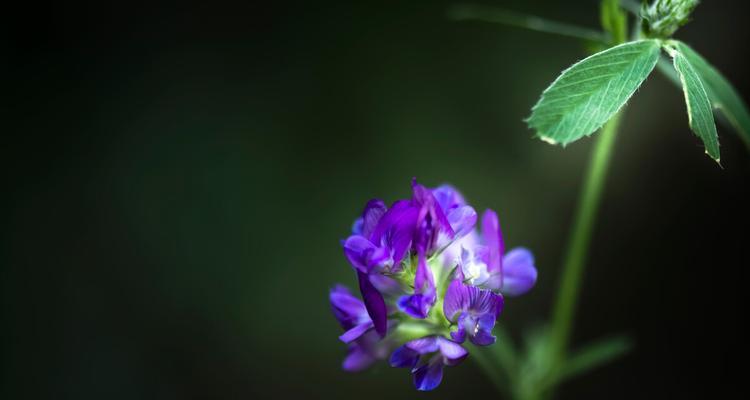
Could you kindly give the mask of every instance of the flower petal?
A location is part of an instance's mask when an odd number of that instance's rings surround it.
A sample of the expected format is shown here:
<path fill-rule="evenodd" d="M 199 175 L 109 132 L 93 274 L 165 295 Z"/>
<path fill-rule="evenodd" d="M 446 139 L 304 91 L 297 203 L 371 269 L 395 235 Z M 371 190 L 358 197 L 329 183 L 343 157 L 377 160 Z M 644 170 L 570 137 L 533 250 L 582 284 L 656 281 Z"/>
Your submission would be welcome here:
<path fill-rule="evenodd" d="M 431 269 L 427 266 L 426 256 L 423 249 L 418 249 L 418 265 L 415 273 L 414 288 L 415 293 L 424 294 L 435 291 L 435 287 L 434 278 Z"/>
<path fill-rule="evenodd" d="M 373 273 L 369 275 L 370 281 L 375 287 L 378 291 L 385 295 L 398 295 L 404 293 L 400 283 L 394 279 L 388 276 L 383 275 L 378 273 Z"/>
<path fill-rule="evenodd" d="M 452 340 L 458 343 L 462 343 L 465 341 L 466 337 L 465 320 L 469 317 L 468 313 L 461 313 L 456 323 L 457 330 L 450 333 Z"/>
<path fill-rule="evenodd" d="M 468 351 L 464 347 L 457 343 L 448 339 L 442 337 L 438 337 L 438 344 L 441 355 L 442 354 L 444 363 L 451 366 L 456 365 L 468 356 Z"/>
<path fill-rule="evenodd" d="M 432 252 L 438 240 L 441 235 L 448 238 L 446 240 L 455 238 L 455 234 L 442 209 L 430 190 L 419 184 L 413 179 L 412 183 L 414 203 L 419 206 L 419 213 L 416 222 L 415 242 L 416 247 L 423 247 L 425 251 Z"/>
<path fill-rule="evenodd" d="M 352 227 L 352 234 L 355 235 L 362 235 L 363 225 L 363 218 L 359 217 L 353 222 Z"/>
<path fill-rule="evenodd" d="M 461 254 L 463 248 L 468 248 L 470 249 L 476 247 L 479 243 L 479 236 L 476 230 L 472 230 L 465 236 L 454 241 L 445 249 L 443 251 L 440 256 L 442 265 L 446 268 L 453 268 L 461 262 Z"/>
<path fill-rule="evenodd" d="M 517 296 L 525 293 L 531 289 L 535 284 L 537 277 L 537 271 L 534 265 L 534 259 L 532 253 L 528 250 L 524 248 L 514 248 L 505 255 L 503 262 L 503 275 L 501 292 L 506 295 L 511 296 Z"/>
<path fill-rule="evenodd" d="M 444 184 L 432 190 L 433 195 L 443 210 L 447 213 L 448 210 L 467 204 L 463 196 L 456 188 L 448 184 Z"/>
<path fill-rule="evenodd" d="M 394 203 L 391 207 L 380 219 L 377 225 L 372 232 L 370 239 L 375 244 L 388 246 L 392 251 L 394 266 L 398 266 L 411 245 L 415 230 L 416 221 L 419 210 L 410 200 L 401 200 Z"/>
<path fill-rule="evenodd" d="M 490 251 L 489 255 L 488 270 L 491 275 L 502 274 L 502 255 L 504 252 L 504 244 L 497 214 L 493 210 L 489 209 L 483 214 L 481 231 L 484 245 L 488 247 Z"/>
<path fill-rule="evenodd" d="M 372 199 L 367 204 L 362 214 L 362 225 L 361 229 L 362 231 L 361 235 L 367 238 L 369 238 L 380 220 L 386 212 L 387 208 L 384 202 L 378 199 Z"/>
<path fill-rule="evenodd" d="M 368 313 L 374 325 L 376 331 L 381 337 L 385 336 L 387 329 L 387 309 L 382 295 L 372 284 L 369 279 L 368 275 L 358 271 L 358 276 L 359 284 L 363 299 Z"/>
<path fill-rule="evenodd" d="M 473 315 L 480 316 L 487 315 L 491 315 L 495 316 L 499 315 L 502 310 L 503 304 L 503 297 L 500 295 L 486 289 L 481 289 L 474 287 L 470 287 L 471 291 L 470 292 L 472 296 L 471 300 L 471 304 L 469 308 Z"/>
<path fill-rule="evenodd" d="M 421 366 L 413 371 L 413 381 L 417 390 L 422 391 L 429 391 L 435 389 L 442 382 L 443 366 L 442 362 L 436 361 Z"/>
<path fill-rule="evenodd" d="M 459 279 L 454 279 L 449 285 L 445 293 L 443 308 L 444 314 L 449 321 L 456 322 L 462 312 L 468 309 L 470 305 L 470 290 L 468 286 L 463 284 Z"/>
<path fill-rule="evenodd" d="M 435 294 L 434 293 L 422 294 L 416 294 L 403 296 L 398 300 L 397 304 L 400 310 L 413 318 L 420 319 L 425 319 L 428 315 L 431 307 L 435 301 Z"/>
<path fill-rule="evenodd" d="M 476 322 L 476 326 L 472 334 L 469 338 L 472 343 L 479 346 L 487 346 L 495 343 L 496 337 L 492 335 L 492 330 L 495 324 L 495 315 L 488 314 L 479 318 Z"/>
<path fill-rule="evenodd" d="M 374 363 L 377 360 L 359 346 L 353 344 L 349 349 L 348 353 L 342 364 L 343 369 L 350 372 L 358 372 L 364 370 Z"/>
<path fill-rule="evenodd" d="M 444 313 L 451 322 L 455 322 L 459 312 L 470 311 L 472 315 L 479 316 L 490 314 L 494 316 L 499 315 L 503 305 L 503 297 L 487 289 L 481 289 L 475 286 L 467 285 L 455 278 L 451 283 L 446 291 L 444 302 Z"/>
<path fill-rule="evenodd" d="M 455 234 L 454 240 L 460 239 L 462 237 L 473 231 L 477 220 L 477 213 L 471 206 L 465 205 L 464 206 L 460 206 L 448 212 L 446 216 L 449 223 Z"/>
<path fill-rule="evenodd" d="M 360 320 L 362 316 L 367 314 L 367 311 L 363 302 L 352 294 L 347 288 L 341 285 L 336 285 L 330 292 L 329 297 L 334 315 L 341 324 L 344 329 L 349 329 Z"/>
<path fill-rule="evenodd" d="M 397 368 L 414 368 L 419 360 L 420 354 L 414 350 L 410 349 L 404 345 L 396 349 L 391 356 L 389 361 L 391 366 Z"/>
<path fill-rule="evenodd" d="M 356 325 L 350 329 L 343 334 L 339 336 L 340 340 L 345 343 L 349 343 L 359 338 L 369 330 L 373 328 L 373 324 L 370 320 L 368 322 Z"/>
<path fill-rule="evenodd" d="M 399 301 L 398 304 L 401 309 L 412 317 L 422 319 L 426 318 L 432 306 L 436 300 L 436 290 L 434 280 L 431 269 L 427 265 L 424 251 L 421 247 L 418 251 L 418 264 L 414 281 L 414 294 L 402 297 Z"/>
<path fill-rule="evenodd" d="M 438 342 L 439 338 L 436 336 L 427 336 L 421 338 L 412 340 L 406 343 L 404 346 L 416 352 L 421 355 L 427 354 L 435 352 L 439 350 L 439 346 Z"/>
<path fill-rule="evenodd" d="M 352 235 L 343 243 L 344 252 L 351 265 L 359 271 L 366 273 L 369 272 L 368 255 L 376 250 L 376 246 L 363 236 L 356 235 Z"/>

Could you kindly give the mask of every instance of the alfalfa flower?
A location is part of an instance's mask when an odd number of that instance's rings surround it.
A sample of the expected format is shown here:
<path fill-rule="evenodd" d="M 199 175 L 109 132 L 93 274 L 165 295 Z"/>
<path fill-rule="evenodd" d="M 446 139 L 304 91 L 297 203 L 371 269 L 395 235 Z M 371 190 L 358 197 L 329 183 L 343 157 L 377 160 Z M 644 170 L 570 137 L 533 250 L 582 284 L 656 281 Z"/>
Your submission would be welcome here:
<path fill-rule="evenodd" d="M 410 368 L 417 390 L 431 390 L 438 386 L 442 379 L 444 366 L 455 366 L 469 355 L 463 344 L 467 339 L 475 345 L 486 346 L 495 342 L 492 330 L 503 308 L 505 295 L 517 295 L 529 290 L 537 280 L 532 254 L 523 248 L 505 253 L 497 215 L 490 209 L 483 214 L 481 235 L 476 231 L 477 213 L 452 186 L 446 185 L 433 189 L 426 188 L 413 180 L 411 198 L 396 201 L 388 208 L 383 201 L 375 199 L 368 202 L 359 218 L 354 222 L 351 235 L 342 242 L 344 253 L 356 274 L 362 298 L 357 298 L 341 285 L 331 291 L 330 298 L 334 313 L 344 330 L 340 339 L 350 347 L 343 368 L 350 371 L 362 370 L 376 361 L 389 358 L 392 366 Z"/>

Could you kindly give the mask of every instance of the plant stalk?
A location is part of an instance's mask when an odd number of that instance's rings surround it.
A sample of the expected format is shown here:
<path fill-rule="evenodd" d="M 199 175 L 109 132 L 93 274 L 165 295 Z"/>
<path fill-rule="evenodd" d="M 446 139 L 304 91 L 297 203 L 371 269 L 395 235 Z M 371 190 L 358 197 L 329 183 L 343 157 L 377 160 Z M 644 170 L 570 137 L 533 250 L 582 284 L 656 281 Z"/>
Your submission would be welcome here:
<path fill-rule="evenodd" d="M 574 38 L 597 43 L 607 43 L 609 39 L 608 35 L 595 30 L 566 23 L 546 19 L 535 16 L 519 13 L 496 7 L 487 6 L 476 4 L 461 3 L 456 4 L 449 8 L 447 13 L 449 18 L 460 21 L 470 20 L 501 24 L 530 30 Z"/>
<path fill-rule="evenodd" d="M 551 332 L 552 370 L 556 371 L 565 363 L 576 306 L 578 299 L 583 273 L 592 233 L 604 186 L 605 179 L 620 122 L 624 110 L 620 110 L 616 115 L 605 124 L 598 138 L 590 160 L 587 174 L 581 191 L 563 267 L 560 283 L 554 308 Z"/>
<path fill-rule="evenodd" d="M 502 396 L 510 396 L 510 387 L 502 384 L 503 376 L 500 369 L 500 366 L 494 362 L 491 357 L 484 353 L 483 349 L 475 346 L 469 346 L 468 349 L 470 353 L 470 357 L 475 361 L 482 371 Z"/>

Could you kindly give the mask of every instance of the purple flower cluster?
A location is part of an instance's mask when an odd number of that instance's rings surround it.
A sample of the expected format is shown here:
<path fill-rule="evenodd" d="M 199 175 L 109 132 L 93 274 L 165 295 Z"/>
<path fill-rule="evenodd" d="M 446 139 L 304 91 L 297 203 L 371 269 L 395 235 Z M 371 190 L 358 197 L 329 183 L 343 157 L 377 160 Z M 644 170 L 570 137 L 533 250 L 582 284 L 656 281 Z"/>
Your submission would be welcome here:
<path fill-rule="evenodd" d="M 443 366 L 456 365 L 469 355 L 463 344 L 467 339 L 476 346 L 492 345 L 495 341 L 492 330 L 504 304 L 504 296 L 520 295 L 531 289 L 535 283 L 537 275 L 532 254 L 527 249 L 517 248 L 506 253 L 497 215 L 493 210 L 486 210 L 481 219 L 481 234 L 476 231 L 477 214 L 458 191 L 448 184 L 431 190 L 412 181 L 412 199 L 395 201 L 389 208 L 382 200 L 372 200 L 367 203 L 360 218 L 354 222 L 352 235 L 342 242 L 344 253 L 357 275 L 362 301 L 340 284 L 331 290 L 330 299 L 334 314 L 345 332 L 338 338 L 349 346 L 342 368 L 348 371 L 361 371 L 377 361 L 390 357 L 391 366 L 410 368 L 416 389 L 425 391 L 435 389 L 442 380 Z"/>

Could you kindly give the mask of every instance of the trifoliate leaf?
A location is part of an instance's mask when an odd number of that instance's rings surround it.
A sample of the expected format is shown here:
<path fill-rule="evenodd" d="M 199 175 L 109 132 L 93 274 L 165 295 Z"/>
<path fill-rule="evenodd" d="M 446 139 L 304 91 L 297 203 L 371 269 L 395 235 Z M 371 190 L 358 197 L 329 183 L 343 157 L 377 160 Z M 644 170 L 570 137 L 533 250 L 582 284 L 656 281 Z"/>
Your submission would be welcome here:
<path fill-rule="evenodd" d="M 746 105 L 738 93 L 727 79 L 715 68 L 711 65 L 701 56 L 687 45 L 679 41 L 675 41 L 675 46 L 684 56 L 702 79 L 713 108 L 719 111 L 739 134 L 748 147 L 750 144 L 750 114 Z"/>
<path fill-rule="evenodd" d="M 527 120 L 529 127 L 536 130 L 537 137 L 552 144 L 560 143 L 565 145 L 597 130 L 621 108 L 652 71 L 658 59 L 660 50 L 659 42 L 655 40 L 643 40 L 622 44 L 593 55 L 575 64 L 563 72 L 543 93 L 539 101 L 532 109 L 532 114 Z"/>
<path fill-rule="evenodd" d="M 703 141 L 707 154 L 718 162 L 720 159 L 718 138 L 710 101 L 702 78 L 696 71 L 692 64 L 678 48 L 670 46 L 665 46 L 666 50 L 673 58 L 673 64 L 680 76 L 688 112 L 689 122 L 690 127 L 697 136 Z"/>

